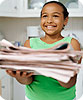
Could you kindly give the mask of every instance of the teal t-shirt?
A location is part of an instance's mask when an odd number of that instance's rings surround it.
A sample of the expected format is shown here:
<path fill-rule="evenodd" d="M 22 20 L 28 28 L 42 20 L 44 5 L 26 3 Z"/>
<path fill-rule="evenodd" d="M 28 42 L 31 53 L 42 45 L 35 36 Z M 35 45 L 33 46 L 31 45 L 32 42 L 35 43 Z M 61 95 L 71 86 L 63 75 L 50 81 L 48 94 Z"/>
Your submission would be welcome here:
<path fill-rule="evenodd" d="M 44 75 L 34 75 L 34 80 L 30 85 L 26 85 L 25 92 L 27 97 L 31 100 L 73 100 L 75 97 L 75 90 L 76 92 L 75 87 L 75 86 L 72 87 L 68 89 L 69 88 L 65 88 L 60 85 L 58 81 L 52 78 L 43 76 Z M 30 41 L 30 45 L 32 49 L 44 49 L 52 47 L 57 44 L 61 42 L 66 42 L 70 43 L 72 38 L 70 37 L 67 37 L 63 38 L 63 39 L 56 42 L 52 44 L 48 44 L 44 42 L 39 38 L 31 38 Z"/>

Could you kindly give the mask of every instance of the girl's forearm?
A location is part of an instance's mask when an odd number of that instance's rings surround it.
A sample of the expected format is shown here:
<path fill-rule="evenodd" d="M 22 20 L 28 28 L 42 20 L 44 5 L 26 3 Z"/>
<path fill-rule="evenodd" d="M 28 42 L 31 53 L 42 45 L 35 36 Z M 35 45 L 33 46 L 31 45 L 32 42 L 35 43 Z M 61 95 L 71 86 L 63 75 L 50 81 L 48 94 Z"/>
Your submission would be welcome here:
<path fill-rule="evenodd" d="M 58 81 L 62 87 L 69 88 L 70 88 L 76 84 L 77 75 L 73 76 L 75 77 L 72 77 L 68 83 L 65 83 Z"/>

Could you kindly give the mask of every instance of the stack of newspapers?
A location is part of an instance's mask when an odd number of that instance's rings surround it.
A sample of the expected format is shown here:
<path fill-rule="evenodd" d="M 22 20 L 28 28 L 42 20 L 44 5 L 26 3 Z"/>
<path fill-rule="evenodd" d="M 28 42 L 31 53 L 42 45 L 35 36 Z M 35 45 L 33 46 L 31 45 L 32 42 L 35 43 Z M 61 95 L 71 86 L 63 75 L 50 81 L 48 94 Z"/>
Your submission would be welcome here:
<path fill-rule="evenodd" d="M 82 64 L 78 64 L 79 59 L 80 59 L 83 54 L 83 51 L 74 51 L 71 46 L 71 45 L 65 42 L 66 43 L 59 43 L 59 44 L 54 46 L 54 47 L 47 49 L 35 50 L 30 48 L 22 47 L 23 46 L 17 47 L 15 46 L 8 41 L 4 39 L 1 41 L 0 42 L 0 47 L 1 45 L 0 54 L 0 68 L 3 69 L 10 69 L 14 71 L 18 70 L 30 72 L 34 72 L 34 75 L 42 75 L 56 79 L 65 83 L 67 83 L 70 79 L 72 77 L 78 73 L 80 68 L 82 68 L 83 65 Z"/>

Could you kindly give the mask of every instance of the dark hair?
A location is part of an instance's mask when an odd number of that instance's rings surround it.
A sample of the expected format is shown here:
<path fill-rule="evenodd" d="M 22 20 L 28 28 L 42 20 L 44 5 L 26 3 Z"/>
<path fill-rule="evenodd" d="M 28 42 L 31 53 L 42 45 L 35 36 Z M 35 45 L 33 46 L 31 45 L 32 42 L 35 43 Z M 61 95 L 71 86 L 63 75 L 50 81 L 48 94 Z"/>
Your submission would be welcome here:
<path fill-rule="evenodd" d="M 63 10 L 64 20 L 67 16 L 68 18 L 69 12 L 68 13 L 67 9 L 61 2 L 55 1 L 48 1 L 50 2 L 46 2 L 43 6 L 42 8 L 43 9 L 45 5 L 46 7 L 46 5 L 51 3 L 55 3 L 59 5 L 63 8 Z M 42 15 L 42 11 L 41 9 L 41 17 Z"/>

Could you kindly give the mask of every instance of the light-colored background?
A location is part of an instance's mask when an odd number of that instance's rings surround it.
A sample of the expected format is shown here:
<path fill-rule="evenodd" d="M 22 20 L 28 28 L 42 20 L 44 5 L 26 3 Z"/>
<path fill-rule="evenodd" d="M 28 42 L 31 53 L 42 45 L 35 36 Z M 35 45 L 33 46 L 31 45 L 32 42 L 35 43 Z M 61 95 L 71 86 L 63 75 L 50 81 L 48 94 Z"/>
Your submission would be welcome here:
<path fill-rule="evenodd" d="M 39 26 L 40 24 L 40 18 L 0 18 L 0 31 L 4 36 L 7 40 L 12 41 L 16 41 L 14 40 L 19 41 L 23 42 L 21 43 L 23 44 L 27 38 L 26 35 L 27 37 L 27 27 L 30 26 Z M 67 35 L 72 33 L 76 34 L 79 39 L 82 46 L 83 46 L 83 37 L 82 39 L 83 35 L 83 18 L 81 17 L 74 18 L 76 17 L 72 18 L 69 18 L 69 21 L 67 27 L 65 27 L 65 30 L 61 33 L 65 36 L 67 36 Z"/>
<path fill-rule="evenodd" d="M 13 43 L 16 41 L 20 41 L 22 45 L 23 45 L 25 41 L 28 37 L 28 35 L 27 30 L 28 26 L 39 26 L 40 22 L 40 17 L 39 19 L 40 13 L 39 15 L 40 10 L 30 10 L 26 9 L 28 8 L 27 4 L 28 4 L 27 0 L 2 0 L 5 1 L 1 4 L 0 5 L 0 32 L 4 37 L 6 39 Z M 25 86 L 17 82 L 17 81 L 6 74 L 5 70 L 0 70 L 0 77 L 3 76 L 1 79 L 1 83 L 2 97 L 6 99 L 4 100 L 24 100 L 25 96 L 25 92 L 24 90 Z M 81 44 L 81 48 L 83 48 L 83 7 L 82 2 L 80 2 L 79 8 L 77 9 L 69 9 L 70 13 L 69 16 L 70 16 L 68 25 L 62 33 L 62 35 L 67 36 L 72 33 L 76 35 L 77 36 L 79 41 Z M 77 88 L 76 95 L 77 93 L 77 98 L 79 98 L 83 92 L 83 70 L 81 70 L 78 76 L 78 80 L 76 88 Z M 36 34 L 33 29 L 34 36 Z M 0 37 L 1 39 L 1 34 Z M 50 0 L 46 0 L 48 1 Z M 81 0 L 79 1 L 83 1 Z"/>

